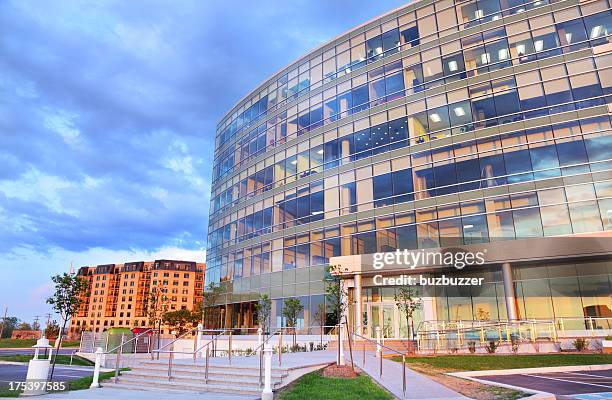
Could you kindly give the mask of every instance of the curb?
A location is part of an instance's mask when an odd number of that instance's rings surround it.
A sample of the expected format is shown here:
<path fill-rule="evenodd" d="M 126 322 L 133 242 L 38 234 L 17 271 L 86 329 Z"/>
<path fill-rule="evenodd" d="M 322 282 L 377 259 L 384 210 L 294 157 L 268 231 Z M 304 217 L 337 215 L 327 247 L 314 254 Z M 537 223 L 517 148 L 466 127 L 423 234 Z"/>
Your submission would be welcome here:
<path fill-rule="evenodd" d="M 544 373 L 561 372 L 584 371 L 594 371 L 612 369 L 612 364 L 601 364 L 599 365 L 586 365 L 532 368 L 525 368 L 498 370 L 470 371 L 450 373 L 445 373 L 447 375 L 470 380 L 487 385 L 502 387 L 509 389 L 532 394 L 533 395 L 519 399 L 520 400 L 555 400 L 556 396 L 550 393 L 497 382 L 490 381 L 476 378 L 479 377 L 493 375 L 511 375 L 531 373 Z"/>
<path fill-rule="evenodd" d="M 494 370 L 473 371 L 469 371 L 450 373 L 446 373 L 449 375 L 462 378 L 483 376 L 496 375 L 510 375 L 530 373 L 546 373 L 561 372 L 584 371 L 595 371 L 612 369 L 612 364 L 598 364 L 594 365 L 581 365 L 569 366 L 547 367 L 525 368 Z"/>

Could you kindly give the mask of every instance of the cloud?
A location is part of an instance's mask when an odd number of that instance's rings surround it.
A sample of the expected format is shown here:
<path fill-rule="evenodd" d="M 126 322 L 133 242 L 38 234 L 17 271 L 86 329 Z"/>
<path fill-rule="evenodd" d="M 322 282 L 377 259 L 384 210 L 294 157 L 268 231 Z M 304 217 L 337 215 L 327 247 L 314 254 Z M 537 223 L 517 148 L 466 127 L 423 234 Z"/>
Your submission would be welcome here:
<path fill-rule="evenodd" d="M 205 248 L 215 130 L 218 120 L 241 98 L 276 71 L 323 42 L 365 20 L 397 6 L 400 2 L 307 2 L 303 0 L 250 2 L 234 0 L 222 2 L 182 1 L 125 1 L 111 0 L 91 2 L 44 2 L 9 0 L 0 2 L 0 253 L 4 259 L 21 258 L 19 264 L 3 264 L 4 269 L 36 269 L 37 273 L 29 277 L 33 287 L 44 287 L 52 267 L 59 268 L 58 254 L 75 254 L 82 264 L 93 264 L 108 260 L 116 263 L 129 254 L 154 254 L 159 249 L 183 249 L 185 258 Z M 0 278 L 0 298 L 17 282 L 27 282 Z M 95 249 L 101 249 L 115 257 L 100 257 Z"/>

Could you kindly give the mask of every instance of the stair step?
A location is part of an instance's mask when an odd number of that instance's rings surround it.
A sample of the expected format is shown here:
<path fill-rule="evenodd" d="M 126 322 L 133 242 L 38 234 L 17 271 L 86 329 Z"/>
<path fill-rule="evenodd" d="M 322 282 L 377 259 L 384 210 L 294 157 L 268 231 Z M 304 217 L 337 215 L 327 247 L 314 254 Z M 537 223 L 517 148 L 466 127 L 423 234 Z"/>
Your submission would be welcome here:
<path fill-rule="evenodd" d="M 125 386 L 143 385 L 158 388 L 168 388 L 178 390 L 202 392 L 232 393 L 239 394 L 260 394 L 261 390 L 258 385 L 237 387 L 232 385 L 222 384 L 215 384 L 193 383 L 187 384 L 184 382 L 172 380 L 155 380 L 141 379 L 124 376 L 122 375 L 119 379 L 118 383 L 114 383 L 113 385 L 121 384 Z"/>
<path fill-rule="evenodd" d="M 254 371 L 247 373 L 243 371 L 232 372 L 230 371 L 217 371 L 213 369 L 209 369 L 209 377 L 239 377 L 242 379 L 259 379 L 259 371 Z M 126 371 L 125 374 L 138 374 L 152 376 L 167 376 L 167 369 L 143 369 L 136 367 L 130 371 Z M 172 374 L 174 376 L 181 376 L 199 378 L 204 377 L 204 369 L 200 370 L 179 370 L 173 369 Z M 287 376 L 287 373 L 281 372 L 273 372 L 271 377 L 281 379 Z"/>
<path fill-rule="evenodd" d="M 238 375 L 232 376 L 233 380 L 223 376 L 214 376 L 209 374 L 208 384 L 230 384 L 238 386 L 259 386 L 259 377 L 250 377 L 247 379 Z M 161 381 L 168 380 L 166 375 L 142 373 L 131 371 L 126 371 L 121 375 L 130 378 L 134 377 L 139 379 Z M 192 383 L 198 384 L 203 383 L 204 379 L 203 375 L 197 376 L 188 376 L 181 374 L 173 374 L 172 381 Z M 273 385 L 281 383 L 283 377 L 274 377 L 273 375 L 272 380 Z"/>
<path fill-rule="evenodd" d="M 248 376 L 255 376 L 259 377 L 259 367 L 223 366 L 210 366 L 209 368 L 209 374 L 213 373 L 222 374 Z M 205 367 L 200 365 L 196 366 L 190 365 L 172 365 L 172 371 L 175 372 L 179 371 L 181 372 L 197 374 L 203 375 L 204 373 Z M 168 365 L 145 365 L 141 364 L 138 366 L 131 369 L 134 370 L 139 370 L 155 372 L 162 372 L 167 373 L 168 369 Z M 288 372 L 288 369 L 272 368 L 272 375 L 286 376 Z"/>

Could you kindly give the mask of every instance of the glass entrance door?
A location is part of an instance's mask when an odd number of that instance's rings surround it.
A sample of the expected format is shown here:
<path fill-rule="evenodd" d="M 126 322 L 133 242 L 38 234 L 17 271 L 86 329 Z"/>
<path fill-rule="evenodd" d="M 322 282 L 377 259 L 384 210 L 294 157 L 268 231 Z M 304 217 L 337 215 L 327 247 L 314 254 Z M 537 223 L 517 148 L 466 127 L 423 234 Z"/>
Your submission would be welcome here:
<path fill-rule="evenodd" d="M 398 338 L 406 339 L 410 337 L 405 316 L 401 313 L 395 303 L 387 302 L 367 302 L 363 305 L 365 314 L 364 323 L 364 327 L 363 331 L 366 336 L 376 339 L 376 328 L 380 326 L 382 337 L 387 338 L 400 339 Z M 414 315 L 414 327 L 416 330 L 422 320 L 422 311 L 418 310 Z"/>

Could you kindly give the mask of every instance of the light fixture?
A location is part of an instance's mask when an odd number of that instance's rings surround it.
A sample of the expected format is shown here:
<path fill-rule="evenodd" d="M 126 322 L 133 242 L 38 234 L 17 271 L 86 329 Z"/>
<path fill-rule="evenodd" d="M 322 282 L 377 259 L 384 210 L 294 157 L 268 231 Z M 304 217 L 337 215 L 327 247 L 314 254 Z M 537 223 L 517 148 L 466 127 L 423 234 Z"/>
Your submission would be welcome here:
<path fill-rule="evenodd" d="M 495 15 L 492 17 L 492 21 L 494 21 L 499 20 L 500 16 L 499 15 Z"/>
<path fill-rule="evenodd" d="M 568 44 L 572 43 L 571 42 L 572 37 L 572 33 L 570 32 L 566 33 L 565 32 L 565 37 Z"/>
<path fill-rule="evenodd" d="M 499 60 L 504 60 L 508 58 L 509 57 L 509 53 L 508 49 L 504 48 L 498 51 L 498 56 Z"/>
<path fill-rule="evenodd" d="M 292 160 L 290 163 L 294 165 L 297 164 L 297 160 Z"/>
<path fill-rule="evenodd" d="M 465 111 L 463 107 L 455 107 L 453 110 L 456 116 L 460 117 L 465 115 Z"/>
<path fill-rule="evenodd" d="M 430 116 L 430 118 L 433 122 L 437 123 L 441 121 L 441 119 L 440 115 L 436 113 L 432 113 Z"/>
<path fill-rule="evenodd" d="M 474 228 L 474 225 L 470 224 L 466 224 L 468 225 L 464 225 L 464 229 L 470 229 Z"/>
<path fill-rule="evenodd" d="M 590 33 L 590 38 L 593 39 L 599 37 L 601 34 L 603 29 L 604 28 L 600 25 L 593 27 Z"/>
<path fill-rule="evenodd" d="M 382 51 L 382 47 L 377 47 L 375 50 L 375 54 L 377 54 L 377 55 L 382 53 L 383 49 Z"/>
<path fill-rule="evenodd" d="M 318 154 L 322 155 L 324 151 L 322 150 L 324 149 L 321 149 L 317 151 L 317 155 Z"/>
<path fill-rule="evenodd" d="M 525 53 L 525 49 L 526 49 L 524 44 L 520 44 L 516 47 L 518 55 L 524 55 Z"/>
<path fill-rule="evenodd" d="M 484 15 L 484 11 L 479 9 L 475 11 L 475 18 L 482 18 Z"/>
<path fill-rule="evenodd" d="M 451 72 L 457 71 L 458 70 L 458 66 L 457 61 L 452 60 L 454 61 L 448 61 L 448 67 Z"/>
<path fill-rule="evenodd" d="M 490 61 L 490 57 L 489 53 L 485 53 L 481 54 L 481 60 L 482 64 L 488 64 Z"/>
<path fill-rule="evenodd" d="M 536 40 L 535 42 L 534 40 L 534 45 L 535 51 L 539 51 L 538 52 L 543 50 L 544 46 L 543 40 Z"/>

